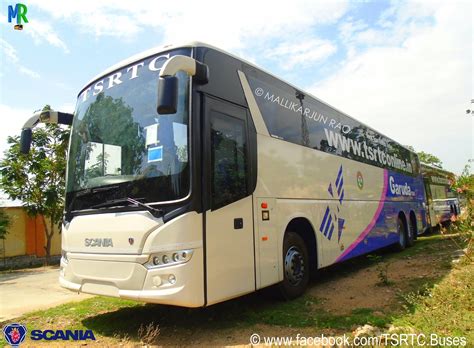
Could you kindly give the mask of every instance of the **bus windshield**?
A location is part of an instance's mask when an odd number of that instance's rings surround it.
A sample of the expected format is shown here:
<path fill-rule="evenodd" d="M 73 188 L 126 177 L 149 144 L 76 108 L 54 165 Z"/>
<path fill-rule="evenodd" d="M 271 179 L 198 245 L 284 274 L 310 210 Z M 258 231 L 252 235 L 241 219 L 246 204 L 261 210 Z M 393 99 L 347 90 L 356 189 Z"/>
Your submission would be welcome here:
<path fill-rule="evenodd" d="M 68 163 L 66 198 L 66 208 L 70 211 L 90 208 L 107 200 L 129 197 L 148 203 L 175 201 L 187 197 L 190 185 L 188 146 L 189 140 L 189 78 L 183 73 L 178 74 L 179 84 L 177 113 L 170 115 L 159 115 L 156 110 L 157 92 L 159 68 L 170 55 L 152 57 L 124 68 L 108 76 L 89 87 L 79 96 L 72 125 Z"/>

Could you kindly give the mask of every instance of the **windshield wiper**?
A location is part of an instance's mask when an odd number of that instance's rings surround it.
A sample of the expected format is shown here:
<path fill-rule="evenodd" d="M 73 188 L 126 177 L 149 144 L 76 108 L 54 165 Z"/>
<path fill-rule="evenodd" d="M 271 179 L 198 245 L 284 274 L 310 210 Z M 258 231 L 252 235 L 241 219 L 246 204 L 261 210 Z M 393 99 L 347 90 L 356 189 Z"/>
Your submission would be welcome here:
<path fill-rule="evenodd" d="M 122 206 L 129 204 L 131 204 L 135 206 L 144 208 L 150 212 L 150 213 L 156 217 L 162 216 L 164 212 L 160 209 L 153 208 L 153 207 L 147 204 L 140 202 L 139 201 L 132 198 L 126 197 L 128 198 L 123 198 L 119 199 L 109 200 L 99 204 L 91 206 L 90 208 L 93 209 L 101 208 L 105 207 Z"/>
<path fill-rule="evenodd" d="M 77 198 L 96 193 L 114 190 L 119 188 L 118 184 L 117 185 L 102 187 L 93 188 L 89 188 L 79 191 L 72 197 L 71 201 L 68 205 L 65 210 L 65 217 L 66 221 L 70 221 L 72 218 L 72 207 Z"/>
<path fill-rule="evenodd" d="M 112 185 L 114 186 L 109 186 L 93 188 L 90 188 L 77 192 L 76 197 L 79 197 L 87 195 L 93 193 L 103 192 L 112 190 L 117 189 L 120 187 L 117 185 Z"/>

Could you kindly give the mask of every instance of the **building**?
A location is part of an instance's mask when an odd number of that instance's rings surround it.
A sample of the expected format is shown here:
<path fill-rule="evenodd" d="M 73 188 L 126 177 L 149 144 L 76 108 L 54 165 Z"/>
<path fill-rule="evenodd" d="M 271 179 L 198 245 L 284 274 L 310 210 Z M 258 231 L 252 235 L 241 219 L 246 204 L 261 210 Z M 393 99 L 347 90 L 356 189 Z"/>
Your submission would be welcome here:
<path fill-rule="evenodd" d="M 34 265 L 40 265 L 44 263 L 46 239 L 44 226 L 40 215 L 35 218 L 29 217 L 24 208 L 21 201 L 13 201 L 8 199 L 4 193 L 0 192 L 0 209 L 6 212 L 12 221 L 5 239 L 0 241 L 0 268 L 21 267 L 26 267 Z M 61 236 L 56 226 L 53 237 L 51 248 L 51 255 L 55 256 L 52 260 L 56 260 L 61 253 Z"/>

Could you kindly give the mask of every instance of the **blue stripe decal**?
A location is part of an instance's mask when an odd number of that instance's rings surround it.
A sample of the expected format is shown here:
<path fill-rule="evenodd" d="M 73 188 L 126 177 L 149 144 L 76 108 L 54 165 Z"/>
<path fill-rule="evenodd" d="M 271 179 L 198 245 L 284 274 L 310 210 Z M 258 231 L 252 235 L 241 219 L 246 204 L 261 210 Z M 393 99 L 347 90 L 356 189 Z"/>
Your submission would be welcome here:
<path fill-rule="evenodd" d="M 337 187 L 338 185 L 339 187 L 339 181 L 342 175 L 342 164 L 339 170 L 337 178 L 335 183 Z"/>
<path fill-rule="evenodd" d="M 344 198 L 344 189 L 343 188 L 339 201 L 341 205 Z"/>
<path fill-rule="evenodd" d="M 332 223 L 331 228 L 329 232 L 329 234 L 327 238 L 330 240 L 331 240 L 332 234 L 334 230 L 334 223 L 333 225 Z"/>
<path fill-rule="evenodd" d="M 343 188 L 343 179 L 341 176 L 340 185 L 339 187 L 338 185 L 338 195 L 342 194 L 341 193 L 341 189 Z"/>
<path fill-rule="evenodd" d="M 326 237 L 329 229 L 332 224 L 332 219 L 331 215 L 329 215 L 328 222 L 325 227 L 324 230 L 324 234 Z"/>
<path fill-rule="evenodd" d="M 326 220 L 328 216 L 330 210 L 329 207 L 327 207 L 323 220 L 320 226 L 320 231 L 323 232 L 324 227 L 326 223 Z"/>

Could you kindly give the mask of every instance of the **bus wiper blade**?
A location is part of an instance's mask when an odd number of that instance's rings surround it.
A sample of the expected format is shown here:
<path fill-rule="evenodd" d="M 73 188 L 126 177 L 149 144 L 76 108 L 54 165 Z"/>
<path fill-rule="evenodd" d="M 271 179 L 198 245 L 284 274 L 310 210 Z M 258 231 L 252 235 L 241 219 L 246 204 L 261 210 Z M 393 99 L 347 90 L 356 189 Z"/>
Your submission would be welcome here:
<path fill-rule="evenodd" d="M 79 197 L 87 195 L 93 193 L 103 192 L 112 190 L 117 189 L 120 187 L 117 185 L 113 185 L 115 186 L 109 186 L 93 188 L 89 188 L 82 191 L 79 191 L 76 195 L 76 197 Z"/>
<path fill-rule="evenodd" d="M 163 211 L 160 209 L 153 208 L 153 207 L 147 204 L 140 202 L 139 201 L 132 198 L 126 197 L 128 198 L 123 198 L 119 199 L 104 201 L 106 202 L 102 203 L 90 207 L 91 209 L 95 209 L 99 208 L 117 206 L 123 206 L 129 204 L 135 205 L 135 206 L 144 208 L 157 217 L 163 215 Z"/>

